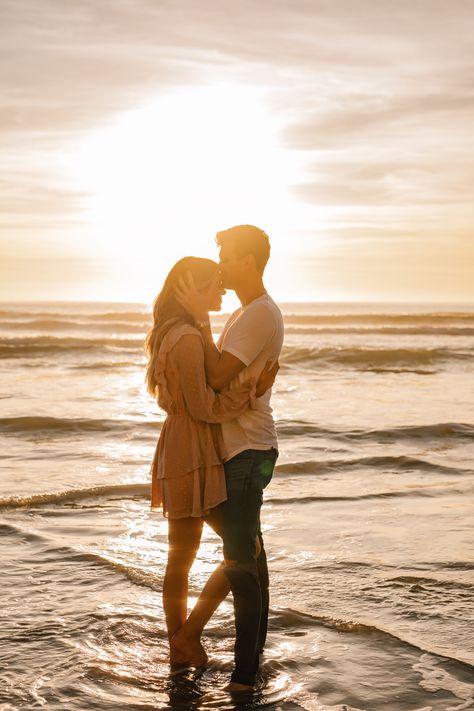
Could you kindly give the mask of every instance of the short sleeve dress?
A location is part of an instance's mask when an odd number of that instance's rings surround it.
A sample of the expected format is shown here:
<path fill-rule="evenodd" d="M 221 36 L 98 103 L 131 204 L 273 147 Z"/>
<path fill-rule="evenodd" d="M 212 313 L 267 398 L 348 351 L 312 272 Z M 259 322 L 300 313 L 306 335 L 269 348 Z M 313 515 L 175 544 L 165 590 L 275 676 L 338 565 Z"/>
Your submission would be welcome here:
<path fill-rule="evenodd" d="M 237 389 L 216 394 L 207 384 L 204 361 L 204 345 L 200 332 L 189 324 L 180 324 L 171 328 L 162 341 L 158 355 L 156 374 L 158 385 L 158 405 L 168 414 L 161 430 L 152 465 L 152 507 L 162 506 L 163 514 L 170 518 L 201 517 L 227 499 L 223 462 L 226 456 L 220 424 L 240 416 L 248 407 L 255 407 L 255 379 L 249 380 Z"/>

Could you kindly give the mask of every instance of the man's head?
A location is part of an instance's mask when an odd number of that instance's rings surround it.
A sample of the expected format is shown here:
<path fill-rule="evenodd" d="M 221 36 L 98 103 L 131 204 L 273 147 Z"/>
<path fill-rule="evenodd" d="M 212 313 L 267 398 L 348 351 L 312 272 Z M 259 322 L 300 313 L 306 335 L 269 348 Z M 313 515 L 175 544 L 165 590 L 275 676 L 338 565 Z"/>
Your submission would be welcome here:
<path fill-rule="evenodd" d="M 268 235 L 262 230 L 252 225 L 240 225 L 218 232 L 215 240 L 220 249 L 220 264 L 223 286 L 229 289 L 238 289 L 241 285 L 253 282 L 261 278 L 270 255 L 270 247 Z"/>

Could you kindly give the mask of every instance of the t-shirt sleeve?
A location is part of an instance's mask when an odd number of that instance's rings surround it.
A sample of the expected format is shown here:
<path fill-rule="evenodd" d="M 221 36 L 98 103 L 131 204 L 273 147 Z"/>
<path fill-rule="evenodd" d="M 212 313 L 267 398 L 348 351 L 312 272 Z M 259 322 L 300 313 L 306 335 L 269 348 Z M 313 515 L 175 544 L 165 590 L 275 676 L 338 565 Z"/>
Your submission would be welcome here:
<path fill-rule="evenodd" d="M 222 350 L 230 353 L 235 356 L 247 366 L 254 361 L 276 333 L 277 325 L 274 315 L 269 308 L 262 304 L 242 313 L 229 330 L 222 346 Z"/>

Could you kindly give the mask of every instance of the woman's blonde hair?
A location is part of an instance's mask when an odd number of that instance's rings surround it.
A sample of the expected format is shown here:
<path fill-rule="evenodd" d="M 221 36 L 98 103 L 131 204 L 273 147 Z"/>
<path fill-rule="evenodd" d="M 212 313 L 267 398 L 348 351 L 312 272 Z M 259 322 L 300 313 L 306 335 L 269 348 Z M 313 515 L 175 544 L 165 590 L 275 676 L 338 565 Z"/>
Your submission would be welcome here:
<path fill-rule="evenodd" d="M 193 323 L 193 319 L 179 302 L 175 294 L 175 287 L 180 277 L 185 277 L 186 273 L 191 272 L 197 289 L 203 289 L 211 283 L 216 274 L 218 267 L 217 263 L 209 259 L 193 257 L 184 257 L 175 264 L 167 276 L 160 292 L 153 303 L 153 325 L 145 340 L 145 349 L 148 359 L 145 379 L 148 392 L 155 398 L 158 394 L 158 386 L 156 375 L 157 356 L 163 339 L 167 332 L 175 325 L 179 323 Z"/>

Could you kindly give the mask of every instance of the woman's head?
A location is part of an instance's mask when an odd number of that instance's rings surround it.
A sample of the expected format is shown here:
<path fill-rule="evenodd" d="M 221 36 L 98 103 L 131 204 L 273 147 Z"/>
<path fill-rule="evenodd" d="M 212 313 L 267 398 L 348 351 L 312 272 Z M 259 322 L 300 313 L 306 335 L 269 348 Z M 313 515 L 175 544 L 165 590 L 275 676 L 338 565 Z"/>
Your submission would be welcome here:
<path fill-rule="evenodd" d="M 149 359 L 146 376 L 147 390 L 155 397 L 157 393 L 157 385 L 155 373 L 157 355 L 163 338 L 170 328 L 177 323 L 193 323 L 193 319 L 179 302 L 176 297 L 175 290 L 180 278 L 185 278 L 188 272 L 192 275 L 196 288 L 208 297 L 208 310 L 213 311 L 219 311 L 221 307 L 222 296 L 225 292 L 218 280 L 219 264 L 209 259 L 193 257 L 184 257 L 175 264 L 167 276 L 160 292 L 153 303 L 153 326 L 146 338 L 145 347 Z"/>
<path fill-rule="evenodd" d="M 226 292 L 217 284 L 215 290 L 210 291 L 211 286 L 218 276 L 219 270 L 219 265 L 212 260 L 204 258 L 192 257 L 184 257 L 177 262 L 172 268 L 166 278 L 161 291 L 154 303 L 154 316 L 157 308 L 162 309 L 164 305 L 178 315 L 186 316 L 186 320 L 190 320 L 188 314 L 175 297 L 175 289 L 180 279 L 184 279 L 189 272 L 192 276 L 197 290 L 204 294 L 209 291 L 209 301 L 208 307 L 210 311 L 216 311 L 220 309 L 221 296 Z"/>

